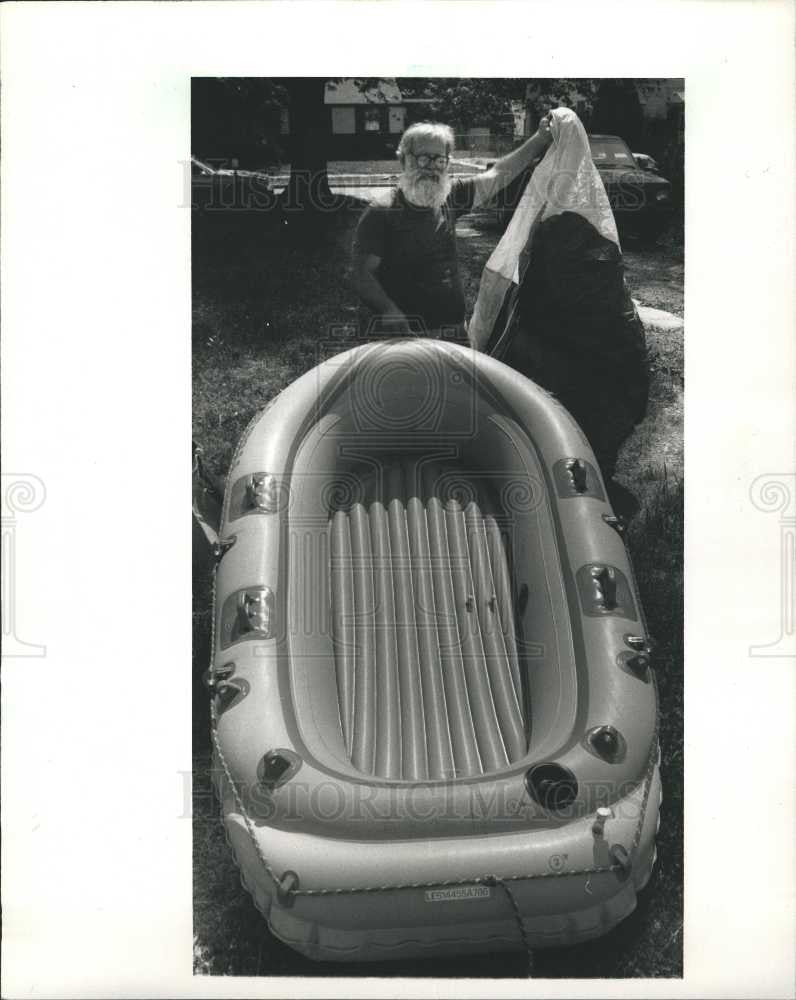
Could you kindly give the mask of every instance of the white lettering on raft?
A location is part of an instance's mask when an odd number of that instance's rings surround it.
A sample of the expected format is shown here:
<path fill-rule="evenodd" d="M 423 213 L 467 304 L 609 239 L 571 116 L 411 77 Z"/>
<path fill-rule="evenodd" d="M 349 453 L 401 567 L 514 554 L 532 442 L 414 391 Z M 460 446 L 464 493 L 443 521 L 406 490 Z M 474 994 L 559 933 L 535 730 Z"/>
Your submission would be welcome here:
<path fill-rule="evenodd" d="M 425 891 L 425 900 L 428 902 L 434 902 L 460 900 L 467 899 L 480 899 L 489 898 L 492 890 L 486 886 L 460 886 L 458 887 L 429 890 Z"/>

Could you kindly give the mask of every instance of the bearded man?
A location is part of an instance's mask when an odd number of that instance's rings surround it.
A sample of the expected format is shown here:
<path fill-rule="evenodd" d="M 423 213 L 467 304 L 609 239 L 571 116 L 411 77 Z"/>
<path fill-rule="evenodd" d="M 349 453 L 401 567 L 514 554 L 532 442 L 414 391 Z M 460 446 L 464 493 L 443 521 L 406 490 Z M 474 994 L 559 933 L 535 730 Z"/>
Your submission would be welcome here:
<path fill-rule="evenodd" d="M 448 336 L 465 341 L 465 299 L 457 263 L 455 219 L 489 202 L 529 164 L 542 154 L 551 140 L 549 118 L 543 118 L 538 131 L 515 150 L 498 160 L 488 171 L 475 175 L 452 178 L 449 171 L 455 136 L 449 126 L 433 123 L 417 123 L 405 130 L 396 152 L 404 169 L 388 203 L 370 205 L 360 217 L 354 240 L 353 269 L 354 288 L 370 312 L 368 322 L 371 334 Z"/>

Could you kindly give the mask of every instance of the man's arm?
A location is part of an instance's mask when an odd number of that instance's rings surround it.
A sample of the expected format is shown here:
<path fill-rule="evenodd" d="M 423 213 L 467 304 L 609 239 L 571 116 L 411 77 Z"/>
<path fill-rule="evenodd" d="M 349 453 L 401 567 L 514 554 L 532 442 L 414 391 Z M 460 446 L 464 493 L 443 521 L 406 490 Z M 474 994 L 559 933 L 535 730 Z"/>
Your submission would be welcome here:
<path fill-rule="evenodd" d="M 353 261 L 352 280 L 353 287 L 363 302 L 378 315 L 384 318 L 386 326 L 394 333 L 409 333 L 410 329 L 404 313 L 386 293 L 376 275 L 382 258 L 372 253 L 355 253 Z"/>
<path fill-rule="evenodd" d="M 541 120 L 538 131 L 519 147 L 495 162 L 490 169 L 474 178 L 476 190 L 474 207 L 479 207 L 489 202 L 495 195 L 512 181 L 535 159 L 541 156 L 552 140 L 549 120 L 547 116 Z"/>
<path fill-rule="evenodd" d="M 351 284 L 363 303 L 371 309 L 376 316 L 382 319 L 381 327 L 385 333 L 408 334 L 409 328 L 404 313 L 386 292 L 378 277 L 378 271 L 382 261 L 389 236 L 384 208 L 371 204 L 363 213 L 357 225 L 353 243 Z"/>

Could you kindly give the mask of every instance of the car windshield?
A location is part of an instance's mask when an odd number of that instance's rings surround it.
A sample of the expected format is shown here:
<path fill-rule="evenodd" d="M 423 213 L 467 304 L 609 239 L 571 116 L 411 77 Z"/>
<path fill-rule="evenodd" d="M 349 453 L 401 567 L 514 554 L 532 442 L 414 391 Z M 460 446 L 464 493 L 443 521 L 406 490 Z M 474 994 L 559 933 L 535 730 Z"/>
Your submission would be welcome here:
<path fill-rule="evenodd" d="M 634 169 L 637 165 L 632 154 L 623 141 L 617 138 L 589 138 L 592 158 L 598 166 L 628 166 Z"/>

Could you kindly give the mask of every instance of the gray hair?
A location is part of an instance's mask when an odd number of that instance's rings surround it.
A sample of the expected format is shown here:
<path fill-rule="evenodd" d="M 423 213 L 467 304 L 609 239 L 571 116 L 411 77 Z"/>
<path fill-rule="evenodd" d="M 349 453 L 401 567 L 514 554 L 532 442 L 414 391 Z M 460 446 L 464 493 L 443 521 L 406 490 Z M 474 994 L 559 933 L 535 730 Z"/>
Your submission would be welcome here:
<path fill-rule="evenodd" d="M 449 155 L 453 151 L 455 144 L 454 133 L 448 125 L 431 122 L 419 122 L 412 125 L 403 133 L 397 149 L 396 154 L 403 162 L 406 152 L 414 152 L 420 141 L 425 139 L 442 140 L 445 144 L 446 151 Z"/>

